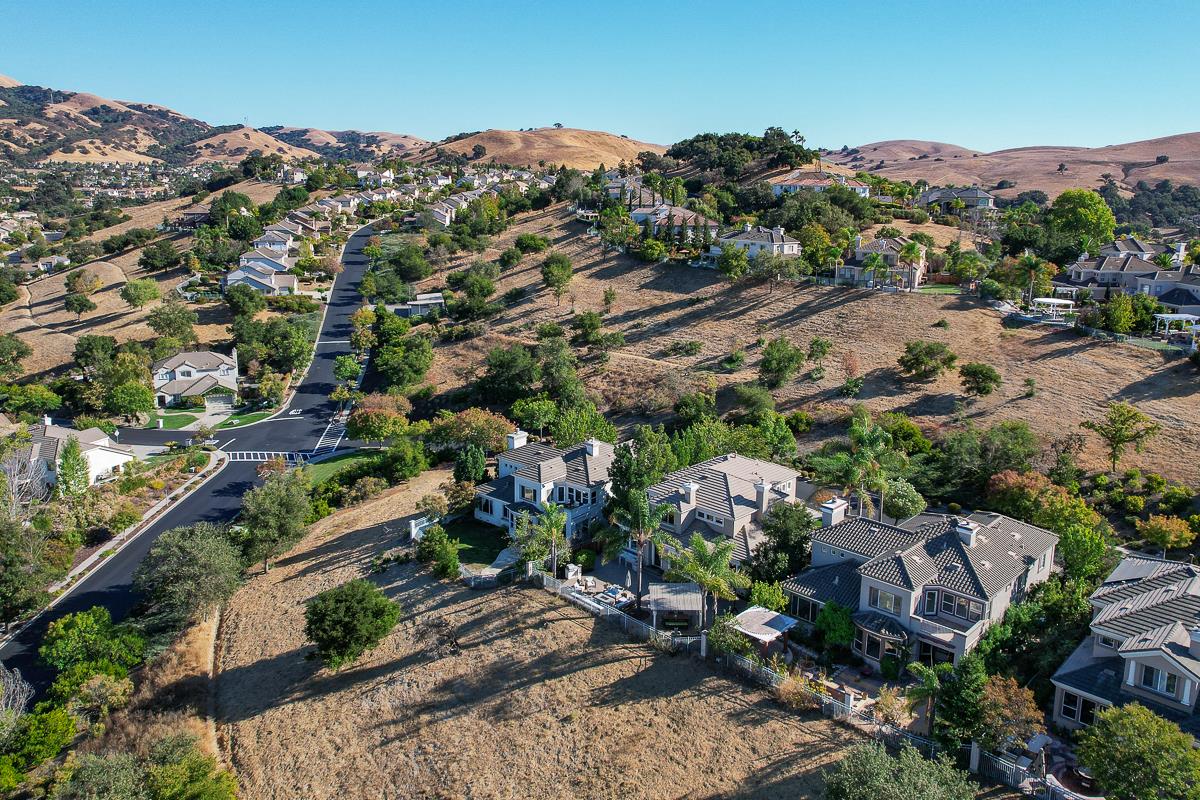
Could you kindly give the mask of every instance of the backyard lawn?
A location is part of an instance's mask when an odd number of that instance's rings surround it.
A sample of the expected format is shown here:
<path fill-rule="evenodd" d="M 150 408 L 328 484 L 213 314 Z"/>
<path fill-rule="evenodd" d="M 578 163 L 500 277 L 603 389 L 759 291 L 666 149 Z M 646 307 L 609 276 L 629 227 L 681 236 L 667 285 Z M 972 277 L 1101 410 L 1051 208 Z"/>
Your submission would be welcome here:
<path fill-rule="evenodd" d="M 198 415 L 183 413 L 165 413 L 161 414 L 152 414 L 145 427 L 153 429 L 158 427 L 158 419 L 162 420 L 162 428 L 168 430 L 178 430 L 194 422 L 198 419 Z"/>
<path fill-rule="evenodd" d="M 353 451 L 310 465 L 309 469 L 311 483 L 314 485 L 326 480 L 342 470 L 370 460 L 379 458 L 379 451 Z"/>
<path fill-rule="evenodd" d="M 960 294 L 960 290 L 958 286 L 950 284 L 928 284 L 918 288 L 918 292 L 923 294 L 940 295 L 955 295 Z"/>
<path fill-rule="evenodd" d="M 501 529 L 468 517 L 456 520 L 445 525 L 447 535 L 452 539 L 458 539 L 463 547 L 459 550 L 460 563 L 467 565 L 476 565 L 489 566 L 510 543 L 505 531 Z"/>

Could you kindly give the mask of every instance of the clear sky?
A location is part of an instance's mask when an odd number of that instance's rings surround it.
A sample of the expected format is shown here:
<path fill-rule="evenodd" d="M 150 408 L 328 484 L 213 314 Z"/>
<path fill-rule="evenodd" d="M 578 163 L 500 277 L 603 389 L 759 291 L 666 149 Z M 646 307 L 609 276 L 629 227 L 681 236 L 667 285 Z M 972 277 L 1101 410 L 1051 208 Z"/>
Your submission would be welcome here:
<path fill-rule="evenodd" d="M 354 0 L 259 2 L 255 0 L 0 0 L 0 72 L 27 83 L 165 105 L 208 122 L 392 131 L 434 139 L 462 131 L 562 124 L 610 131 L 651 142 L 669 143 L 702 131 L 760 131 L 771 124 L 802 131 L 813 145 L 837 147 L 895 138 L 932 139 L 984 150 L 1036 144 L 1096 146 L 1200 130 L 1199 2 L 956 0 L 952 2 L 627 2 L 623 0 L 398 1 Z"/>

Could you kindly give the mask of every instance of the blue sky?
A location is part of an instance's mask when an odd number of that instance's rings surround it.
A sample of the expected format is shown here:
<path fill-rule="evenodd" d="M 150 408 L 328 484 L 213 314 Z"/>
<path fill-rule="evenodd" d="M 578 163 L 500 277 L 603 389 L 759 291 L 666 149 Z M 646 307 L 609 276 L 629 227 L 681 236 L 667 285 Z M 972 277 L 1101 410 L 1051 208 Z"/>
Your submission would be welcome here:
<path fill-rule="evenodd" d="M 932 139 L 984 150 L 1036 144 L 1095 146 L 1200 130 L 1200 85 L 1195 60 L 1200 3 L 1024 0 L 933 2 L 605 2 L 309 0 L 273 3 L 244 0 L 159 0 L 0 2 L 4 29 L 0 72 L 29 83 L 163 105 L 213 123 L 281 124 L 336 129 L 388 130 L 435 139 L 461 131 L 567 124 L 666 144 L 704 130 L 761 132 L 769 124 L 802 131 L 811 144 L 836 147 L 894 138 Z"/>

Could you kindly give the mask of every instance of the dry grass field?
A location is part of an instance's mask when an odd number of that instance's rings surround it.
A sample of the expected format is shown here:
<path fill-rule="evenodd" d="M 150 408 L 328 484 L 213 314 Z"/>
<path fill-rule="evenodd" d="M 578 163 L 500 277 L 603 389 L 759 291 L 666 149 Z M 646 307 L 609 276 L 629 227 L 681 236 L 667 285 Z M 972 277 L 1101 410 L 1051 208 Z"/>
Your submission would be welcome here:
<path fill-rule="evenodd" d="M 84 334 L 112 335 L 119 341 L 147 341 L 155 335 L 146 324 L 147 315 L 159 304 L 154 302 L 142 309 L 130 309 L 118 294 L 127 280 L 150 277 L 158 283 L 161 294 L 165 297 L 187 276 L 182 268 L 160 273 L 145 273 L 137 264 L 141 249 L 133 249 L 84 266 L 102 279 L 103 287 L 90 297 L 98 308 L 78 318 L 64 309 L 66 270 L 19 287 L 19 299 L 0 313 L 0 333 L 14 333 L 32 347 L 33 355 L 23 363 L 28 375 L 43 375 L 70 363 L 77 336 Z M 191 202 L 185 198 L 176 198 L 127 209 L 130 220 L 93 233 L 90 238 L 97 241 L 136 227 L 155 227 L 164 216 L 173 217 Z M 202 344 L 228 339 L 226 327 L 231 321 L 227 307 L 221 302 L 195 305 L 200 320 L 195 330 Z M 244 193 L 256 204 L 271 200 L 281 187 L 276 184 L 248 181 L 230 186 L 229 190 Z M 191 247 L 191 234 L 175 234 L 170 237 L 181 251 Z"/>
<path fill-rule="evenodd" d="M 908 340 L 925 339 L 948 343 L 962 362 L 983 361 L 996 367 L 1005 385 L 967 408 L 967 418 L 983 426 L 1005 419 L 1025 419 L 1046 441 L 1079 430 L 1079 422 L 1098 416 L 1110 400 L 1129 401 L 1153 416 L 1165 430 L 1142 454 L 1128 456 L 1128 465 L 1159 471 L 1173 479 L 1200 483 L 1200 386 L 1195 367 L 1182 360 L 1169 361 L 1156 352 L 1079 337 L 1071 333 L 1037 328 L 1005 330 L 998 314 L 970 297 L 921 295 L 886 295 L 868 291 L 814 287 L 730 287 L 717 272 L 680 266 L 646 265 L 622 255 L 606 254 L 561 205 L 524 218 L 498 239 L 484 257 L 493 258 L 521 232 L 540 232 L 574 260 L 575 276 L 561 305 L 541 287 L 540 256 L 533 254 L 498 280 L 498 293 L 524 286 L 530 295 L 491 321 L 483 338 L 459 344 L 440 344 L 431 377 L 442 389 L 463 385 L 477 369 L 488 348 L 514 340 L 534 341 L 534 326 L 547 320 L 567 324 L 573 311 L 602 310 L 604 289 L 615 288 L 618 298 L 605 319 L 605 329 L 624 332 L 627 344 L 604 367 L 586 366 L 581 374 L 621 425 L 661 418 L 680 387 L 713 381 L 719 388 L 756 379 L 761 340 L 783 335 L 805 344 L 816 334 L 832 338 L 835 347 L 822 381 L 799 378 L 776 392 L 781 410 L 808 408 L 827 411 L 826 418 L 842 416 L 851 405 L 837 393 L 845 378 L 843 358 L 856 359 L 866 384 L 858 400 L 876 412 L 900 410 L 933 430 L 953 422 L 956 401 L 964 399 L 955 373 L 924 384 L 902 383 L 896 372 L 896 360 Z M 720 361 L 739 348 L 747 354 L 744 368 L 732 374 L 721 369 Z M 700 341 L 698 356 L 669 356 L 671 342 Z M 821 427 L 800 442 L 803 449 L 815 447 L 823 434 L 843 432 L 841 425 Z M 1091 440 L 1086 456 L 1097 467 L 1102 462 L 1099 448 Z M 1037 397 L 1025 399 L 1025 378 L 1036 381 Z M 440 285 L 442 274 L 430 278 L 422 288 Z M 465 266 L 471 259 L 464 256 L 449 267 Z M 934 235 L 949 229 L 926 225 Z M 948 328 L 933 325 L 944 318 Z"/>
<path fill-rule="evenodd" d="M 541 589 L 512 587 L 482 592 L 436 581 L 413 565 L 394 566 L 369 578 L 402 606 L 401 621 L 376 650 L 336 674 L 308 659 L 303 633 L 303 603 L 319 592 L 368 573 L 369 559 L 395 545 L 396 533 L 420 495 L 435 488 L 447 473 L 434 471 L 381 498 L 323 520 L 302 543 L 239 591 L 225 611 L 218 647 L 216 720 L 223 753 L 237 772 L 245 800 L 451 798 L 819 798 L 822 771 L 861 738 L 857 734 L 818 715 L 788 712 L 763 692 L 724 677 L 690 657 L 661 655 Z M 980 797 L 1012 797 L 994 789 Z"/>
<path fill-rule="evenodd" d="M 490 130 L 438 146 L 469 155 L 477 144 L 483 145 L 487 150 L 484 160 L 517 165 L 536 165 L 540 161 L 550 164 L 560 164 L 576 168 L 590 170 L 602 163 L 609 167 L 615 167 L 621 160 L 634 161 L 638 153 L 648 150 L 660 153 L 665 151 L 664 147 L 627 138 L 612 133 L 568 128 L 540 128 L 526 131 Z"/>

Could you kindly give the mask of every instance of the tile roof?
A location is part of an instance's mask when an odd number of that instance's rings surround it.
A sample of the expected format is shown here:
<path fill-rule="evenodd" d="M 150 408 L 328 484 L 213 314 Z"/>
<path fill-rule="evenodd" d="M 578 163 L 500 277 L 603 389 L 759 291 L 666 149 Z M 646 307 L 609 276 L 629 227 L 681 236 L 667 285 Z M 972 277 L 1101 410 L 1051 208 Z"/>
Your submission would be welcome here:
<path fill-rule="evenodd" d="M 865 517 L 854 516 L 834 525 L 820 529 L 811 535 L 813 542 L 819 542 L 841 550 L 846 550 L 869 559 L 883 554 L 896 552 L 909 548 L 920 540 L 920 534 L 913 531 L 873 520 Z"/>
<path fill-rule="evenodd" d="M 232 357 L 212 351 L 187 351 L 156 362 L 152 366 L 152 371 L 167 370 L 173 370 L 183 366 L 190 366 L 196 369 L 205 370 L 216 369 L 222 366 L 236 367 L 236 363 Z"/>
<path fill-rule="evenodd" d="M 723 234 L 719 236 L 719 241 L 737 241 L 760 242 L 774 244 L 799 243 L 799 240 L 785 234 L 781 228 L 775 229 L 758 226 L 748 230 L 740 229 Z"/>
<path fill-rule="evenodd" d="M 847 560 L 831 565 L 807 569 L 783 582 L 782 587 L 786 592 L 810 599 L 823 605 L 831 602 L 848 609 L 857 608 L 859 604 L 861 580 L 858 570 L 859 563 L 852 560 Z"/>
<path fill-rule="evenodd" d="M 520 465 L 516 475 L 543 484 L 563 479 L 572 484 L 583 486 L 591 486 L 608 481 L 608 472 L 615 454 L 611 444 L 604 442 L 596 442 L 596 455 L 587 455 L 587 443 L 581 443 L 570 448 L 562 449 L 539 443 L 532 443 L 500 453 L 499 457 Z"/>
<path fill-rule="evenodd" d="M 907 237 L 892 237 L 880 239 L 875 239 L 862 245 L 858 248 L 861 252 L 868 253 L 878 253 L 883 254 L 898 255 L 905 246 L 914 240 Z M 918 246 L 923 254 L 926 252 L 926 247 L 918 243 Z"/>
<path fill-rule="evenodd" d="M 1114 253 L 1146 253 L 1152 256 L 1165 252 L 1169 252 L 1169 248 L 1163 245 L 1146 243 L 1133 236 L 1121 239 L 1117 239 L 1099 250 L 1102 254 L 1110 251 Z"/>
<path fill-rule="evenodd" d="M 652 503 L 666 503 L 677 507 L 683 502 L 682 489 L 685 483 L 697 483 L 696 507 L 711 513 L 734 517 L 752 512 L 757 509 L 757 485 L 761 479 L 771 484 L 798 480 L 799 474 L 794 470 L 774 463 L 728 453 L 667 475 L 662 481 L 646 490 Z"/>
<path fill-rule="evenodd" d="M 1094 617 L 1092 625 L 1128 637 L 1142 635 L 1174 622 L 1182 622 L 1192 625 L 1200 624 L 1200 577 L 1191 576 L 1173 582 L 1147 587 L 1139 593 L 1117 599 L 1113 599 Z"/>

